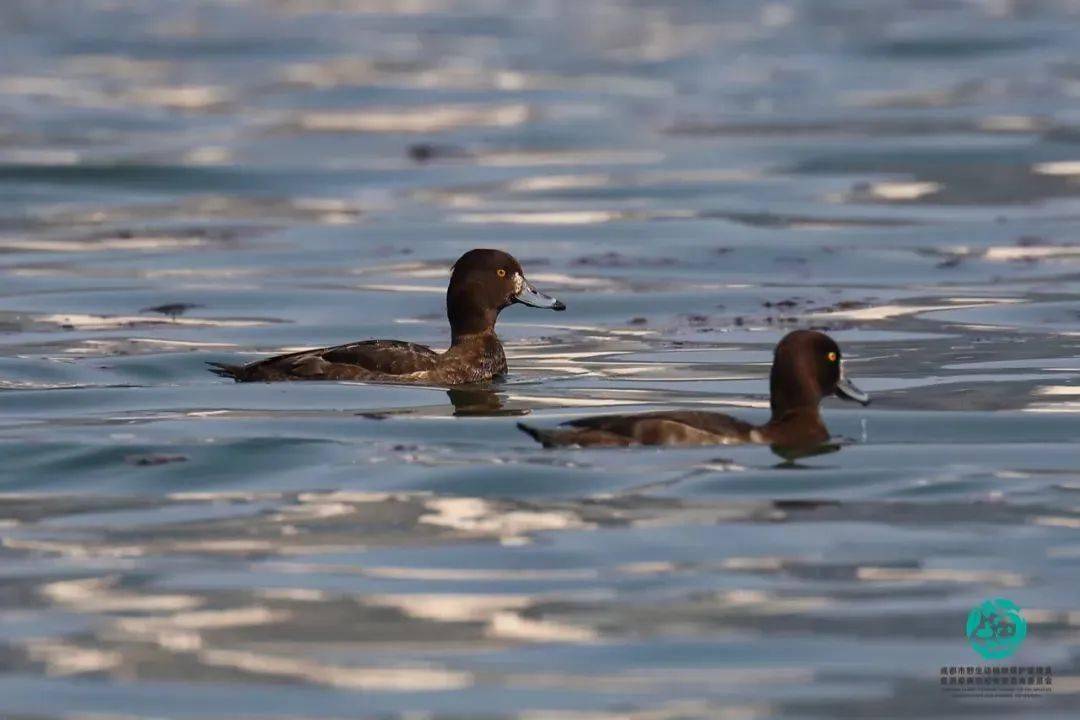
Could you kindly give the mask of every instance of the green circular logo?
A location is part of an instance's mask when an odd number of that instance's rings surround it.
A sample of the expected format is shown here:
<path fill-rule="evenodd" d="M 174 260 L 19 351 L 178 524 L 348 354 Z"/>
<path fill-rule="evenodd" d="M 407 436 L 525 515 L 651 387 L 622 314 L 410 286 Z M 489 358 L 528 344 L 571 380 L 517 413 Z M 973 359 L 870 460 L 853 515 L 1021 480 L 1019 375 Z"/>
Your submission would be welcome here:
<path fill-rule="evenodd" d="M 966 626 L 966 634 L 974 650 L 987 659 L 1001 659 L 1009 657 L 1019 648 L 1026 636 L 1027 625 L 1019 607 L 1013 601 L 1003 598 L 993 598 L 982 603 L 971 610 L 968 616 Z"/>

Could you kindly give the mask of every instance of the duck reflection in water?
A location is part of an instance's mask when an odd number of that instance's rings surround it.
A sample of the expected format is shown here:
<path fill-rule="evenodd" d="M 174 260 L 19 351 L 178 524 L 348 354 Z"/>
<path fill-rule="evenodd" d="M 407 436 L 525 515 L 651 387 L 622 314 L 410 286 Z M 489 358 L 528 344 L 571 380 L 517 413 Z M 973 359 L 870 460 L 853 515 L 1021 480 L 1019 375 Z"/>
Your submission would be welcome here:
<path fill-rule="evenodd" d="M 802 467 L 797 461 L 802 459 L 839 452 L 841 448 L 851 443 L 845 440 L 841 440 L 818 445 L 804 446 L 794 446 L 770 445 L 770 450 L 784 460 L 776 467 L 793 469 Z"/>
<path fill-rule="evenodd" d="M 461 387 L 451 388 L 447 390 L 448 397 L 454 408 L 454 416 L 463 417 L 473 416 L 478 417 L 518 417 L 528 415 L 531 411 L 526 408 L 505 406 L 506 396 L 486 387 L 478 386 L 476 387 Z"/>

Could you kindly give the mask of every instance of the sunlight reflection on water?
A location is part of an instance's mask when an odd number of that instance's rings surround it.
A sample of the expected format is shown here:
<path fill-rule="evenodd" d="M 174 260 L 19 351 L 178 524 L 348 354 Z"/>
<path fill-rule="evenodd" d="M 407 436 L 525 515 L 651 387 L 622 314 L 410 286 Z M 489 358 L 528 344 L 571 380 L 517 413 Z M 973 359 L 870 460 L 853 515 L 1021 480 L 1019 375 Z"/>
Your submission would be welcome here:
<path fill-rule="evenodd" d="M 938 667 L 975 662 L 961 628 L 972 605 L 1005 593 L 1025 610 L 1030 634 L 1017 662 L 1054 666 L 1056 691 L 1037 700 L 977 705 L 982 715 L 1056 717 L 1075 704 L 1077 432 L 1080 428 L 1076 219 L 1076 4 L 1069 2 L 650 3 L 619 0 L 318 0 L 41 3 L 19 0 L 0 5 L 0 278 L 0 558 L 0 715 L 16 717 L 336 718 L 355 717 L 683 718 L 945 717 L 977 709 L 940 695 Z M 228 385 L 203 365 L 372 337 L 397 337 L 442 348 L 448 343 L 442 297 L 452 261 L 470 247 L 504 247 L 569 307 L 558 319 L 515 306 L 499 319 L 511 374 L 495 386 L 453 389 L 356 383 Z M 759 446 L 545 452 L 513 426 L 520 417 L 543 427 L 594 413 L 689 406 L 765 420 L 771 348 L 788 329 L 827 326 L 874 405 L 860 410 L 826 400 L 823 411 L 839 451 L 790 462 Z"/>

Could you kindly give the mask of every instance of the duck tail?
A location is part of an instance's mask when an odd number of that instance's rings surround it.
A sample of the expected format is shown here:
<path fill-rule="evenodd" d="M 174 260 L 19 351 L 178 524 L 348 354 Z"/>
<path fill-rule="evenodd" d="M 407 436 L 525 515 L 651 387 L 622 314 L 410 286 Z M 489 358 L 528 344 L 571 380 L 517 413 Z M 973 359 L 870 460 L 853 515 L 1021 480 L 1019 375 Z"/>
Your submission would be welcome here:
<path fill-rule="evenodd" d="M 208 367 L 208 371 L 215 373 L 219 376 L 232 379 L 238 382 L 244 381 L 244 367 L 239 365 L 233 365 L 215 362 L 207 362 Z"/>
<path fill-rule="evenodd" d="M 544 430 L 530 426 L 519 421 L 517 424 L 518 429 L 525 433 L 540 443 L 546 448 L 557 447 L 557 442 L 554 431 Z"/>

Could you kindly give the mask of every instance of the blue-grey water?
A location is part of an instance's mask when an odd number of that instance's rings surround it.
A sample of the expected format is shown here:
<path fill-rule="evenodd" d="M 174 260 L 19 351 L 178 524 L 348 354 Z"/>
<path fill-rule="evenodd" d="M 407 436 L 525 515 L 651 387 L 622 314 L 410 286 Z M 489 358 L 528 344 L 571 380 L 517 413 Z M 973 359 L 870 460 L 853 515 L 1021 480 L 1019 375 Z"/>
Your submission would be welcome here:
<path fill-rule="evenodd" d="M 663 719 L 1076 717 L 1080 680 L 1080 8 L 1076 0 L 779 0 L 771 2 L 600 0 L 4 0 L 0 19 L 0 717 L 28 720 L 431 718 Z M 470 391 L 356 384 L 229 384 L 203 365 L 377 336 L 447 345 L 443 295 L 452 260 L 473 246 L 514 252 L 536 285 L 567 301 L 566 314 L 510 307 L 498 323 L 512 370 L 503 383 Z M 876 399 L 868 409 L 827 399 L 822 410 L 842 449 L 791 464 L 758 446 L 671 450 L 543 450 L 513 427 L 517 419 L 547 426 L 588 413 L 687 406 L 764 419 L 771 348 L 789 328 L 824 327 L 845 347 L 849 374 Z M 963 637 L 968 609 L 995 596 L 1023 607 L 1028 637 L 1007 664 L 1053 667 L 1054 691 L 1030 698 L 956 699 L 938 687 L 941 666 L 986 664 Z"/>

